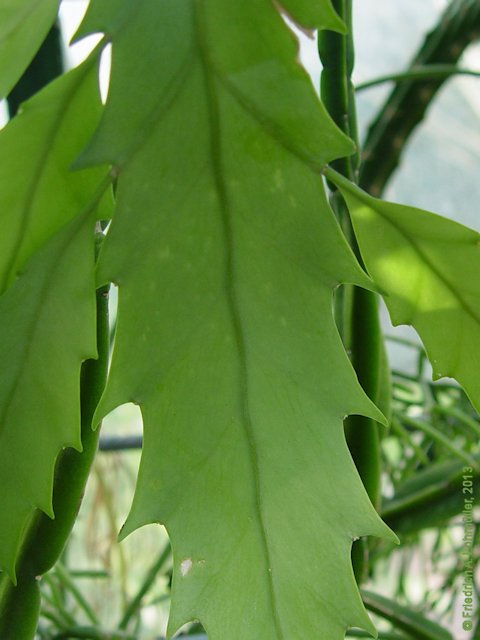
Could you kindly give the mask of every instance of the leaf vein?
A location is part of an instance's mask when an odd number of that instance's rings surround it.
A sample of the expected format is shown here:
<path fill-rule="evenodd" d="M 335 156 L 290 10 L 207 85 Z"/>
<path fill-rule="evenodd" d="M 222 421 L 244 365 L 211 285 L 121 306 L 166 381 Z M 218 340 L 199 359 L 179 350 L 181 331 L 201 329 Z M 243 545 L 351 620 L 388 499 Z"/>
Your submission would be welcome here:
<path fill-rule="evenodd" d="M 249 452 L 255 490 L 254 502 L 267 564 L 267 576 L 274 623 L 279 640 L 284 640 L 285 636 L 282 630 L 276 604 L 276 597 L 272 573 L 270 546 L 262 509 L 262 495 L 257 447 L 249 404 L 249 383 L 247 353 L 236 286 L 235 250 L 231 217 L 231 206 L 223 174 L 223 166 L 221 132 L 221 117 L 215 85 L 215 75 L 212 71 L 206 39 L 205 28 L 200 11 L 201 4 L 198 0 L 194 0 L 194 17 L 199 49 L 205 80 L 205 88 L 210 120 L 211 144 L 210 150 L 213 174 L 217 191 L 226 247 L 225 283 L 226 293 L 230 309 L 233 332 L 236 340 L 240 364 L 241 385 L 239 398 L 243 417 L 244 434 Z"/>
<path fill-rule="evenodd" d="M 406 240 L 412 247 L 422 260 L 438 279 L 448 290 L 454 299 L 457 299 L 461 306 L 470 317 L 478 324 L 480 324 L 480 317 L 476 312 L 461 295 L 461 294 L 428 256 L 422 249 L 420 245 L 416 242 L 414 238 L 402 229 L 401 225 L 392 220 L 389 216 L 385 216 L 382 212 L 376 209 L 380 216 L 390 223 Z"/>

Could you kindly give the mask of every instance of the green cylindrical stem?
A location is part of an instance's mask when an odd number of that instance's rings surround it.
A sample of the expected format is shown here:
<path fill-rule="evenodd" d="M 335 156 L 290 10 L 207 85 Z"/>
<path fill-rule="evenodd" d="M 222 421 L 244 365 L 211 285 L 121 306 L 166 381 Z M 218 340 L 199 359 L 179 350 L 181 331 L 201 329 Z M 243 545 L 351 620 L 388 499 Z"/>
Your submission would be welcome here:
<path fill-rule="evenodd" d="M 383 338 L 380 325 L 377 296 L 372 292 L 356 287 L 352 287 L 350 346 L 351 360 L 362 388 L 374 403 L 379 402 L 381 383 L 381 374 L 389 375 L 388 368 L 382 367 Z M 380 504 L 380 480 L 381 476 L 380 437 L 379 431 L 381 428 L 375 420 L 359 415 L 352 415 L 345 420 L 345 432 L 348 445 L 358 471 L 372 504 L 378 511 Z M 361 583 L 368 578 L 368 549 L 366 540 L 362 539 L 353 544 L 352 553 L 353 565 L 357 582 Z M 384 407 L 380 407 L 384 413 L 388 413 Z"/>
<path fill-rule="evenodd" d="M 54 25 L 51 29 L 36 55 L 16 85 L 7 97 L 7 104 L 10 117 L 13 117 L 17 112 L 21 103 L 29 98 L 62 73 L 64 69 L 62 48 L 61 33 L 60 29 L 58 25 Z"/>
<path fill-rule="evenodd" d="M 345 286 L 336 294 L 335 311 L 339 330 L 349 353 L 360 383 L 369 397 L 375 402 L 379 396 L 383 344 L 379 321 L 377 300 L 375 294 L 357 287 Z M 352 0 L 334 0 L 333 6 L 348 27 L 348 35 L 326 32 L 319 33 L 319 50 L 323 68 L 321 82 L 321 96 L 331 116 L 338 126 L 357 143 L 357 125 L 354 90 L 351 80 L 354 64 L 354 44 L 352 32 Z M 371 419 L 360 416 L 351 416 L 345 422 L 345 429 L 348 446 L 365 487 L 374 506 L 378 508 L 380 491 L 380 455 L 378 425 Z M 329 186 L 334 193 L 332 202 L 341 225 L 350 244 L 360 262 L 361 258 L 344 202 L 335 191 L 336 187 L 329 181 Z M 353 544 L 352 557 L 354 571 L 359 584 L 366 577 L 368 562 L 368 549 L 365 541 L 361 540 Z M 331 163 L 339 173 L 355 183 L 358 178 L 359 152 L 352 156 Z"/>
<path fill-rule="evenodd" d="M 448 77 L 444 76 L 422 81 L 414 78 L 410 81 L 400 80 L 390 94 L 369 129 L 363 149 L 359 183 L 362 188 L 376 196 L 381 195 L 390 177 L 398 165 L 406 142 L 415 128 L 422 120 L 431 102 Z M 479 37 L 480 29 L 480 3 L 476 0 L 453 0 L 448 6 L 437 25 L 428 35 L 410 65 L 411 69 L 424 68 L 430 65 L 455 65 L 468 45 Z"/>
<path fill-rule="evenodd" d="M 33 517 L 16 566 L 17 584 L 15 587 L 4 573 L 0 579 L 0 639 L 5 640 L 31 640 L 35 634 L 40 604 L 39 580 L 57 561 L 64 547 L 76 519 L 91 465 L 97 449 L 99 430 L 92 429 L 92 418 L 105 384 L 108 364 L 109 338 L 108 315 L 108 288 L 104 287 L 97 292 L 97 331 L 98 359 L 85 361 L 81 371 L 81 434 L 83 450 L 81 453 L 69 448 L 63 451 L 58 457 L 55 471 L 53 497 L 55 520 L 51 519 L 40 511 L 36 511 Z"/>
<path fill-rule="evenodd" d="M 332 162 L 333 167 L 351 180 L 356 181 L 360 162 L 357 128 L 356 110 L 353 84 L 351 79 L 355 62 L 354 45 L 352 30 L 352 0 L 333 0 L 332 4 L 337 12 L 347 25 L 349 33 L 346 35 L 326 30 L 318 32 L 318 50 L 323 67 L 321 77 L 321 93 L 322 99 L 330 115 L 339 128 L 351 138 L 357 144 L 357 151 L 351 156 L 338 159 Z"/>
<path fill-rule="evenodd" d="M 378 307 L 376 296 L 370 292 L 355 287 L 353 293 L 351 332 L 351 359 L 360 382 L 367 394 L 374 402 L 378 402 L 378 393 L 380 388 L 382 337 L 378 316 Z M 379 499 L 380 455 L 377 423 L 371 419 L 360 416 L 350 416 L 345 423 L 347 439 L 352 452 L 355 452 L 355 462 L 368 494 L 375 507 L 379 508 Z"/>

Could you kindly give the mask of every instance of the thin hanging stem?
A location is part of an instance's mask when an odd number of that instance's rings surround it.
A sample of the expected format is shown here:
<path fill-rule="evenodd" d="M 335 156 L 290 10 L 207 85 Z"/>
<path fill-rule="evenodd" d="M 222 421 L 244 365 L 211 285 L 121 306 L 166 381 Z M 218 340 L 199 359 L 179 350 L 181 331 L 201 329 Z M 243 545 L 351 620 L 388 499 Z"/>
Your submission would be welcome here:
<path fill-rule="evenodd" d="M 357 93 L 389 82 L 393 82 L 397 83 L 415 81 L 427 81 L 441 79 L 447 79 L 453 76 L 463 75 L 464 76 L 480 77 L 480 71 L 460 68 L 454 65 L 439 65 L 433 64 L 424 66 L 412 67 L 406 71 L 394 74 L 384 75 L 356 85 L 355 90 Z"/>
<path fill-rule="evenodd" d="M 351 78 L 354 65 L 354 43 L 352 31 L 352 0 L 335 0 L 332 5 L 348 27 L 348 35 L 322 31 L 319 35 L 319 53 L 324 66 L 321 81 L 321 96 L 330 114 L 339 127 L 357 143 L 357 153 L 350 157 L 337 160 L 331 164 L 347 181 L 357 182 L 360 159 L 357 135 L 357 123 L 354 90 Z M 343 286 L 336 295 L 336 314 L 337 324 L 361 385 L 366 393 L 375 403 L 378 399 L 381 385 L 380 378 L 382 372 L 387 371 L 382 338 L 379 321 L 377 300 L 375 294 L 357 287 Z M 345 431 L 348 445 L 358 471 L 374 507 L 379 508 L 380 488 L 380 454 L 378 425 L 374 420 L 361 416 L 350 416 L 345 422 Z M 334 184 L 329 181 L 328 185 L 332 192 L 332 204 L 346 236 L 360 263 L 361 258 L 346 206 Z M 367 577 L 368 551 L 365 539 L 353 544 L 352 561 L 357 580 L 360 584 Z"/>
<path fill-rule="evenodd" d="M 164 566 L 171 554 L 170 543 L 167 543 L 156 560 L 152 565 L 145 577 L 137 592 L 126 608 L 118 628 L 123 630 L 126 629 L 131 619 L 139 609 L 143 598 L 150 588 L 155 580 L 159 572 Z"/>

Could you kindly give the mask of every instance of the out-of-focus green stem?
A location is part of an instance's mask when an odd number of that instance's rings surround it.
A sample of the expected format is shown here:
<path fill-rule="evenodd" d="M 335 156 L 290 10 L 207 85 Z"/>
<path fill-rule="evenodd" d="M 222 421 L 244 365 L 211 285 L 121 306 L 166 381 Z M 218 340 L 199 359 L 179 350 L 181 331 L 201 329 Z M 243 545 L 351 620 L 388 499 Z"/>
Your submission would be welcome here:
<path fill-rule="evenodd" d="M 95 625 L 100 624 L 95 613 L 75 583 L 67 569 L 59 562 L 55 567 L 55 571 L 60 580 L 61 584 L 65 586 L 76 601 L 79 606 L 84 612 L 89 621 Z"/>
<path fill-rule="evenodd" d="M 96 627 L 71 627 L 55 635 L 51 640 L 71 640 L 75 639 L 96 640 L 138 640 L 138 635 L 119 631 L 104 630 Z"/>
<path fill-rule="evenodd" d="M 424 66 L 412 67 L 404 72 L 380 76 L 356 85 L 355 89 L 356 93 L 378 86 L 385 83 L 392 82 L 399 83 L 405 81 L 420 81 L 442 79 L 447 79 L 453 76 L 458 75 L 471 76 L 476 78 L 480 77 L 480 71 L 460 68 L 454 65 L 445 65 L 433 64 Z"/>
<path fill-rule="evenodd" d="M 138 610 L 141 604 L 141 601 L 152 585 L 159 572 L 164 566 L 171 554 L 170 543 L 169 542 L 161 552 L 156 560 L 149 570 L 144 579 L 137 592 L 127 607 L 123 616 L 119 624 L 119 629 L 125 630 L 133 616 Z"/>
<path fill-rule="evenodd" d="M 373 613 L 383 618 L 393 624 L 396 629 L 406 632 L 410 638 L 414 638 L 417 640 L 454 640 L 449 631 L 432 621 L 424 617 L 409 607 L 399 605 L 395 602 L 377 594 L 368 591 L 362 590 L 362 599 L 367 609 Z"/>
<path fill-rule="evenodd" d="M 401 635 L 395 632 L 379 632 L 377 640 L 410 640 L 404 636 L 406 635 Z M 367 638 L 371 639 L 372 635 L 368 632 L 358 629 L 354 629 L 352 630 L 347 630 L 346 635 L 347 638 L 353 636 L 355 639 L 360 638 Z"/>
<path fill-rule="evenodd" d="M 446 416 L 449 416 L 457 420 L 466 427 L 480 440 L 480 423 L 472 417 L 467 414 L 460 409 L 454 406 L 448 407 L 444 407 L 440 405 L 436 405 L 432 407 L 432 411 L 435 413 Z"/>
<path fill-rule="evenodd" d="M 480 468 L 475 458 L 471 455 L 451 442 L 451 440 L 428 422 L 424 420 L 413 418 L 404 414 L 397 414 L 394 419 L 400 420 L 404 425 L 422 432 L 431 437 L 435 441 L 444 447 L 455 457 L 460 458 L 465 464 L 474 468 L 477 473 L 480 472 Z"/>

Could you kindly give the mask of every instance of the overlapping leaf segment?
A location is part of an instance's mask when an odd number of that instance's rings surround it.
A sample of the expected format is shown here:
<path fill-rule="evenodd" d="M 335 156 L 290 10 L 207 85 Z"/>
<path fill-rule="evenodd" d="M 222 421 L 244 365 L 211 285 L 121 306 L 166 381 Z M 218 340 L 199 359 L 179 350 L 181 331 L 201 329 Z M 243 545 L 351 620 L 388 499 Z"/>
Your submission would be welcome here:
<path fill-rule="evenodd" d="M 3 0 L 0 6 L 0 98 L 5 98 L 38 49 L 56 17 L 59 4 L 59 0 Z"/>
<path fill-rule="evenodd" d="M 130 400 L 141 405 L 145 432 L 144 449 L 135 500 L 123 534 L 149 522 L 164 522 L 172 539 L 175 561 L 170 633 L 189 620 L 200 619 L 212 640 L 277 640 L 312 636 L 340 640 L 349 624 L 372 628 L 358 595 L 349 558 L 353 538 L 368 534 L 391 535 L 371 507 L 344 443 L 342 418 L 356 411 L 380 419 L 381 415 L 361 392 L 332 320 L 332 289 L 343 281 L 369 286 L 341 235 L 326 202 L 319 169 L 331 159 L 351 152 L 352 144 L 335 129 L 318 100 L 304 71 L 298 66 L 296 42 L 271 0 L 246 0 L 242 2 L 174 0 L 105 3 L 101 0 L 92 5 L 81 32 L 104 31 L 113 44 L 111 83 L 102 121 L 79 164 L 112 163 L 118 173 L 116 215 L 100 258 L 98 283 L 113 281 L 120 286 L 119 319 L 110 380 L 97 417 Z M 328 2 L 287 2 L 289 15 L 306 27 L 340 26 Z"/>
<path fill-rule="evenodd" d="M 464 388 L 476 409 L 480 412 L 480 386 L 478 380 L 480 365 L 480 234 L 455 222 L 416 208 L 381 201 L 368 195 L 339 176 L 330 176 L 341 188 L 351 213 L 356 233 L 366 265 L 377 283 L 386 293 L 385 300 L 394 324 L 410 324 L 417 330 L 425 345 L 433 370 L 434 378 L 454 377 Z"/>
<path fill-rule="evenodd" d="M 94 232 L 96 201 L 95 193 L 106 171 L 97 168 L 75 173 L 70 171 L 70 164 L 86 143 L 98 120 L 100 110 L 94 58 L 54 83 L 24 106 L 21 113 L 0 133 L 0 201 L 1 219 L 0 246 L 0 359 L 2 363 L 0 378 L 0 569 L 6 569 L 14 579 L 16 554 L 26 528 L 36 506 L 52 516 L 52 486 L 55 459 L 62 448 L 69 446 L 81 448 L 79 381 L 81 364 L 84 359 L 95 356 L 95 317 Z"/>

